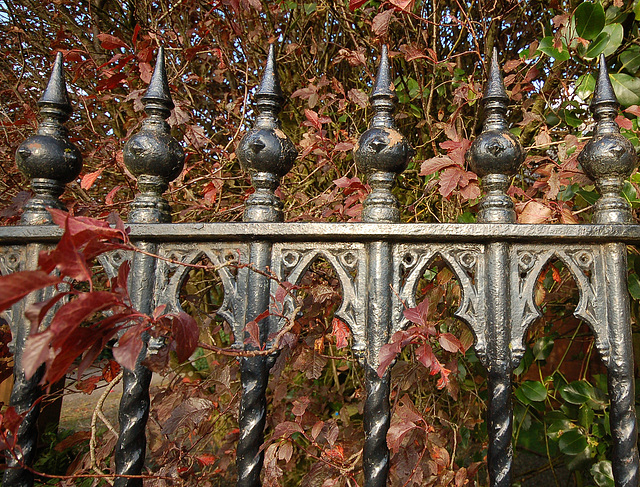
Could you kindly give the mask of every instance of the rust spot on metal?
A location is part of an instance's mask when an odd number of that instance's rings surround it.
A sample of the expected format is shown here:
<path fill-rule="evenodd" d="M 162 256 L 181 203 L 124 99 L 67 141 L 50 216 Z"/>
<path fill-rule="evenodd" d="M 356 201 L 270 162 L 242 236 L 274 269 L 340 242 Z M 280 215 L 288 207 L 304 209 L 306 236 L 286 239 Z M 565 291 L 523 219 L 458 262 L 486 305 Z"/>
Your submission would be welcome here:
<path fill-rule="evenodd" d="M 403 136 L 397 131 L 391 128 L 384 128 L 385 132 L 387 132 L 388 138 L 389 140 L 388 147 L 392 147 L 399 143 L 403 142 Z"/>

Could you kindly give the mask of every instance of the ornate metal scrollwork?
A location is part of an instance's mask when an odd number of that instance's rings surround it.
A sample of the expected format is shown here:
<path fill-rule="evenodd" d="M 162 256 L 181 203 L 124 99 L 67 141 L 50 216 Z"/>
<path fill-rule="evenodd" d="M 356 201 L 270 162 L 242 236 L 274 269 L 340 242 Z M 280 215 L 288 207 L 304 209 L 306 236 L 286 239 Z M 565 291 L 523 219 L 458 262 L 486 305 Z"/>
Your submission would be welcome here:
<path fill-rule="evenodd" d="M 323 259 L 331 265 L 339 280 L 342 292 L 342 301 L 335 315 L 344 321 L 350 328 L 353 338 L 353 344 L 352 348 L 356 356 L 361 356 L 365 348 L 365 294 L 366 290 L 365 273 L 366 258 L 364 244 L 330 244 L 314 245 L 306 243 L 298 244 L 276 244 L 273 248 L 273 271 L 279 279 L 293 286 L 298 285 L 302 277 L 312 264 L 319 259 Z M 278 288 L 281 284 L 274 280 L 271 287 L 272 303 L 272 315 L 288 316 L 294 309 L 294 301 L 291 295 L 285 295 L 282 305 L 272 301 L 278 293 Z M 270 335 L 277 333 L 285 324 L 286 318 L 271 320 Z"/>
<path fill-rule="evenodd" d="M 180 302 L 180 290 L 191 268 L 189 264 L 195 264 L 205 256 L 216 268 L 216 272 L 221 280 L 224 291 L 223 303 L 216 312 L 230 324 L 235 338 L 234 347 L 242 349 L 245 324 L 243 311 L 246 298 L 245 290 L 247 273 L 246 262 L 249 247 L 245 244 L 204 244 L 200 245 L 161 247 L 159 251 L 160 256 L 165 258 L 158 261 L 156 273 L 156 286 L 158 297 L 158 304 L 166 303 L 171 312 L 183 311 Z"/>

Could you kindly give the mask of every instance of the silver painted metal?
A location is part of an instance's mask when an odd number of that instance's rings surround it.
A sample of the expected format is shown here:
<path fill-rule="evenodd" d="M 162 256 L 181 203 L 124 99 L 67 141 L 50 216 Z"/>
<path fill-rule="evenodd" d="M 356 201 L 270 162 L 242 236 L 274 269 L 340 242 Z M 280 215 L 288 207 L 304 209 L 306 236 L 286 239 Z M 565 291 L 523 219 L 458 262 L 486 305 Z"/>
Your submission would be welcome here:
<path fill-rule="evenodd" d="M 171 221 L 170 207 L 162 195 L 169 183 L 180 174 L 184 161 L 184 154 L 179 144 L 170 134 L 170 128 L 166 121 L 174 105 L 171 99 L 165 66 L 164 49 L 160 47 L 152 79 L 143 100 L 148 117 L 144 120 L 140 132 L 132 137 L 124 147 L 124 162 L 132 173 L 138 177 L 138 186 L 141 191 L 134 200 L 129 219 L 132 223 L 162 223 Z M 143 470 L 146 447 L 145 430 L 150 407 L 149 390 L 152 374 L 141 362 L 147 355 L 146 343 L 141 352 L 134 370 L 125 369 L 123 377 L 123 394 L 119 409 L 120 432 L 115 451 L 116 475 L 141 475 Z M 157 253 L 157 243 L 137 240 L 135 245 L 152 255 L 135 253 L 132 260 L 129 286 L 132 305 L 142 313 L 151 314 L 155 307 L 156 258 L 151 256 Z M 142 487 L 142 478 L 118 477 L 113 484 L 117 487 Z"/>
<path fill-rule="evenodd" d="M 590 225 L 519 225 L 506 190 L 525 153 L 509 131 L 505 118 L 508 102 L 494 50 L 484 97 L 486 121 L 466 157 L 472 167 L 481 177 L 485 192 L 477 224 L 399 224 L 399 204 L 391 191 L 397 174 L 405 168 L 413 152 L 404 137 L 397 132 L 392 114 L 395 105 L 387 49 L 383 49 L 371 99 L 375 114 L 354 151 L 356 161 L 372 186 L 360 223 L 283 223 L 282 204 L 274 192 L 296 158 L 295 147 L 282 131 L 277 116 L 284 101 L 277 74 L 274 46 L 270 47 L 263 79 L 255 97 L 259 113 L 256 122 L 236 151 L 256 190 L 247 201 L 243 223 L 170 224 L 170 207 L 161 194 L 180 172 L 184 156 L 165 121 L 172 107 L 162 49 L 145 100 L 148 115 L 140 132 L 125 145 L 125 163 L 138 178 L 141 192 L 132 205 L 130 238 L 148 252 L 170 258 L 166 261 L 143 255 L 111 254 L 100 261 L 111 276 L 124 259 L 132 259 L 131 295 L 134 306 L 149 314 L 157 304 L 167 304 L 170 311 L 180 311 L 179 293 L 189 269 L 176 263 L 195 263 L 205 256 L 216 266 L 226 295 L 218 313 L 232 325 L 236 348 L 247 350 L 271 346 L 274 335 L 284 326 L 296 303 L 288 294 L 282 304 L 274 301 L 280 281 L 296 285 L 319 257 L 335 269 L 344 299 L 336 314 L 352 329 L 354 353 L 364 367 L 366 392 L 364 458 L 365 486 L 386 486 L 390 459 L 385 437 L 389 426 L 389 370 L 378 377 L 379 351 L 392 335 L 407 325 L 402 309 L 414 306 L 418 280 L 437 258 L 453 271 L 463 291 L 457 315 L 474 332 L 476 352 L 489 375 L 488 427 L 490 438 L 488 459 L 491 487 L 507 487 L 511 481 L 511 375 L 524 353 L 527 328 L 541 314 L 534 301 L 535 283 L 546 264 L 558 259 L 571 271 L 581 297 L 574 314 L 591 326 L 597 348 L 609 373 L 611 431 L 615 442 L 612 459 L 616 487 L 638 487 L 638 459 L 629 304 L 626 282 L 626 244 L 640 244 L 640 225 L 631 224 L 631 210 L 620 194 L 624 180 L 636 165 L 636 154 L 614 124 L 618 107 L 602 57 L 592 109 L 597 123 L 595 135 L 578 157 L 602 194 Z M 242 394 L 237 458 L 239 487 L 259 487 L 266 408 L 265 391 L 274 356 L 245 357 L 241 361 Z M 125 374 L 125 391 L 120 410 L 121 433 L 116 452 L 116 473 L 138 475 L 143 467 L 150 372 L 140 365 Z M 42 157 L 31 148 L 29 138 L 17 153 L 20 165 L 33 180 L 56 181 L 58 191 L 75 166 L 55 180 L 42 161 L 59 161 L 51 155 L 67 144 L 62 126 L 69 112 L 59 56 L 48 89 L 40 102 L 45 118 L 42 139 L 53 148 Z M 61 230 L 51 225 L 24 225 L 0 228 L 0 273 L 35 267 L 38 251 L 60 239 Z M 46 298 L 48 290 L 17 304 L 9 315 L 16 343 L 16 384 L 11 401 L 22 411 L 29 411 L 39 394 L 34 381 L 24 381 L 19 366 L 27 329 L 22 317 L 26 304 Z M 37 194 L 27 207 L 23 223 L 46 223 L 44 205 L 56 206 L 58 193 L 43 191 Z M 28 415 L 18 436 L 23 461 L 30 465 L 34 459 L 36 406 Z M 34 482 L 27 470 L 18 468 L 5 472 L 5 485 L 30 487 Z M 245 324 L 271 312 L 259 321 L 260 344 L 250 343 Z M 117 478 L 117 486 L 142 486 L 141 478 Z"/>
<path fill-rule="evenodd" d="M 74 180 L 80 173 L 82 166 L 82 157 L 79 149 L 68 140 L 68 132 L 63 123 L 68 120 L 72 112 L 72 108 L 69 102 L 63 68 L 63 54 L 58 52 L 46 90 L 38 102 L 43 119 L 36 134 L 25 140 L 17 149 L 16 160 L 18 167 L 30 179 L 35 195 L 26 203 L 21 223 L 28 225 L 36 225 L 53 223 L 47 208 L 67 209 L 58 199 L 65 189 L 65 184 Z"/>
<path fill-rule="evenodd" d="M 364 441 L 363 462 L 365 487 L 383 487 L 387 483 L 390 455 L 386 439 L 391 419 L 389 398 L 391 374 L 390 369 L 385 370 L 382 376 L 378 376 L 379 356 L 382 347 L 391 337 L 393 306 L 392 277 L 392 243 L 385 241 L 374 241 L 366 244 L 367 261 L 366 274 L 366 303 L 363 307 L 366 314 L 366 326 L 364 331 L 366 346 L 364 361 L 366 398 L 364 408 Z M 362 217 L 364 222 L 377 223 L 400 223 L 399 201 L 391 192 L 396 176 L 405 169 L 413 152 L 405 138 L 396 129 L 393 114 L 397 98 L 392 85 L 387 46 L 383 45 L 376 79 L 370 99 L 375 112 L 369 129 L 362 134 L 354 150 L 354 157 L 360 170 L 367 174 L 372 190 L 365 200 Z"/>
<path fill-rule="evenodd" d="M 598 333 L 608 338 L 609 349 L 601 351 L 608 369 L 608 388 L 611 401 L 610 422 L 614 443 L 612 465 L 616 487 L 636 487 L 640 481 L 638 461 L 637 432 L 637 419 L 635 409 L 635 392 L 632 341 L 630 322 L 629 297 L 626 286 L 627 252 L 623 243 L 608 243 L 603 246 L 603 273 L 597 277 L 599 286 L 603 289 L 606 296 L 602 311 L 597 316 L 603 320 L 597 325 Z M 593 220 L 595 224 L 627 224 L 631 222 L 631 208 L 621 195 L 625 177 L 629 176 L 637 164 L 637 157 L 634 147 L 620 132 L 615 120 L 619 107 L 609 76 L 604 55 L 601 55 L 598 77 L 591 108 L 597 123 L 595 134 L 579 155 L 579 160 L 585 170 L 594 180 L 602 195 L 595 205 Z"/>
<path fill-rule="evenodd" d="M 20 170 L 30 179 L 35 195 L 26 203 L 21 221 L 23 225 L 40 225 L 51 229 L 52 218 L 46 208 L 66 209 L 58 198 L 63 192 L 66 184 L 77 177 L 82 168 L 82 157 L 77 147 L 68 141 L 68 132 L 63 123 L 67 121 L 72 112 L 66 88 L 62 53 L 58 51 L 49 81 L 44 93 L 38 102 L 43 119 L 36 134 L 25 140 L 16 151 L 16 161 Z M 26 378 L 21 365 L 25 343 L 30 331 L 30 323 L 23 314 L 29 305 L 50 298 L 55 290 L 48 288 L 31 294 L 24 300 L 13 306 L 10 323 L 13 339 L 12 344 L 14 356 L 14 382 L 10 402 L 19 414 L 27 414 L 18 430 L 16 442 L 21 448 L 6 457 L 8 467 L 3 476 L 3 486 L 27 487 L 33 485 L 33 473 L 21 466 L 31 466 L 35 458 L 38 435 L 37 422 L 40 410 L 39 399 L 41 395 L 39 384 L 42 377 L 42 370 L 37 371 L 30 379 Z M 4 274 L 21 270 L 37 269 L 38 254 L 47 247 L 39 243 L 22 242 L 22 246 L 17 248 L 0 248 L 0 271 Z"/>
<path fill-rule="evenodd" d="M 247 222 L 283 222 L 282 203 L 275 193 L 281 179 L 292 167 L 298 153 L 289 138 L 282 132 L 278 115 L 285 100 L 280 87 L 275 56 L 275 47 L 272 43 L 269 47 L 268 57 L 261 84 L 255 96 L 256 103 L 259 114 L 253 127 L 241 141 L 237 150 L 238 157 L 243 167 L 250 175 L 255 191 L 247 200 L 243 220 Z M 275 360 L 275 356 L 242 357 L 240 362 L 242 391 L 239 421 L 240 433 L 236 458 L 238 473 L 237 486 L 242 487 L 257 487 L 261 485 L 260 478 L 264 456 L 261 448 L 266 417 L 267 404 L 265 394 L 270 370 Z M 236 342 L 243 340 L 245 350 L 255 350 L 266 346 L 274 317 L 270 316 L 257 320 L 261 314 L 269 310 L 271 282 L 267 275 L 272 263 L 272 244 L 268 241 L 255 241 L 250 244 L 248 260 L 250 266 L 257 271 L 245 274 L 246 284 L 243 325 L 258 320 L 260 343 L 252 344 L 248 331 L 234 329 Z"/>

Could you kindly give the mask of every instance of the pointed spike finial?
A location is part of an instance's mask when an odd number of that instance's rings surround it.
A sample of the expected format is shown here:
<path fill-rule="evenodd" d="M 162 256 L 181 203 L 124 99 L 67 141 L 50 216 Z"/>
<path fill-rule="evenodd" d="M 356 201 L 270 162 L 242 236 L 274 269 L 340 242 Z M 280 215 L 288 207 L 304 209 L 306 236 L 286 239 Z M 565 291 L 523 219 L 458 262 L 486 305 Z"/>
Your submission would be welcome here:
<path fill-rule="evenodd" d="M 599 62 L 599 71 L 591 106 L 596 122 L 595 133 L 578 156 L 578 160 L 589 177 L 595 181 L 596 185 L 602 196 L 596 203 L 592 222 L 616 224 L 628 223 L 632 221 L 631 207 L 625 198 L 621 195 L 625 179 L 630 176 L 637 164 L 637 155 L 632 143 L 621 133 L 615 119 L 618 114 L 619 105 L 609 77 L 605 57 L 601 54 Z"/>
<path fill-rule="evenodd" d="M 171 96 L 166 70 L 164 48 L 160 47 L 158 53 L 154 70 L 150 83 L 146 92 L 142 99 L 145 104 L 146 111 L 153 110 L 159 110 L 168 117 L 174 106 Z"/>
<path fill-rule="evenodd" d="M 270 43 L 267 61 L 259 87 L 255 97 L 258 107 L 261 111 L 267 109 L 271 109 L 279 112 L 285 100 L 281 87 L 276 62 L 275 45 Z"/>
<path fill-rule="evenodd" d="M 64 121 L 68 119 L 72 112 L 72 107 L 69 100 L 63 67 L 63 54 L 59 51 L 56 56 L 49 81 L 44 93 L 38 102 L 38 104 L 45 115 L 48 114 Z"/>
<path fill-rule="evenodd" d="M 393 101 L 397 100 L 397 98 L 391 77 L 390 66 L 388 55 L 388 46 L 383 44 L 380 61 L 371 96 L 371 100 L 375 103 L 377 99 L 381 98 Z"/>
<path fill-rule="evenodd" d="M 503 104 L 506 110 L 509 100 L 504 84 L 503 79 L 498 61 L 498 53 L 496 48 L 494 47 L 484 94 L 484 102 L 487 104 L 493 101 Z"/>
<path fill-rule="evenodd" d="M 609 75 L 604 54 L 601 54 L 599 61 L 599 71 L 591 106 L 594 115 L 599 116 L 598 109 L 604 106 L 610 106 L 616 110 L 619 106 Z"/>

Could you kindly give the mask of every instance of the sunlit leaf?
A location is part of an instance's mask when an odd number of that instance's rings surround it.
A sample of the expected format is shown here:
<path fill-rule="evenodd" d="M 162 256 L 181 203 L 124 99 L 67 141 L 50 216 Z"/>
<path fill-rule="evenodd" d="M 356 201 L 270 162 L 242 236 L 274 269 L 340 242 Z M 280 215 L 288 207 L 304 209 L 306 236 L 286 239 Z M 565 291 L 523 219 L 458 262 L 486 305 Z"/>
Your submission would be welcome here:
<path fill-rule="evenodd" d="M 605 25 L 605 14 L 603 6 L 599 3 L 582 2 L 575 11 L 574 14 L 576 33 L 580 38 L 592 40 L 601 32 Z"/>

